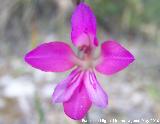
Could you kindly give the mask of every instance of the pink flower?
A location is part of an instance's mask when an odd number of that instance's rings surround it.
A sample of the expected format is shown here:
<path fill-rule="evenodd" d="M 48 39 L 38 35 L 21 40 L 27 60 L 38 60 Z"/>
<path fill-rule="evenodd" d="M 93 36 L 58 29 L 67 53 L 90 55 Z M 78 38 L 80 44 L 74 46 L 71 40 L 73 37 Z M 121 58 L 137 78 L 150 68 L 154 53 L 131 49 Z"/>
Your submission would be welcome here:
<path fill-rule="evenodd" d="M 75 67 L 75 68 L 68 77 L 57 85 L 55 89 L 51 100 L 55 103 L 63 103 L 64 111 L 66 115 L 73 119 L 78 120 L 82 119 L 91 107 L 92 103 L 97 106 L 102 107 L 106 107 L 108 103 L 108 99 L 107 95 L 98 82 L 94 72 L 95 70 L 106 75 L 110 75 L 120 71 L 125 68 L 134 61 L 134 56 L 127 50 L 117 42 L 113 40 L 105 41 L 101 46 L 101 51 L 99 57 L 96 59 L 93 54 L 94 54 L 94 50 L 98 45 L 98 41 L 96 37 L 96 19 L 90 8 L 85 3 L 80 3 L 75 10 L 72 16 L 71 23 L 72 26 L 71 37 L 73 43 L 80 51 L 82 56 L 78 57 L 72 50 L 70 46 L 64 42 L 56 41 L 42 44 L 28 53 L 27 53 L 25 57 L 25 61 L 33 67 L 47 72 L 63 72 Z"/>

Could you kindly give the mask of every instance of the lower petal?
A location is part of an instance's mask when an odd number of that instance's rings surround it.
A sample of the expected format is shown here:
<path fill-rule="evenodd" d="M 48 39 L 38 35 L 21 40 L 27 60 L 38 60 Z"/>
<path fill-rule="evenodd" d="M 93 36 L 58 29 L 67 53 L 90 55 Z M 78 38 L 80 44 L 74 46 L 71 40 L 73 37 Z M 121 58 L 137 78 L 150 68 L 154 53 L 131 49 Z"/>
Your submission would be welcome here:
<path fill-rule="evenodd" d="M 85 82 L 84 80 L 85 86 L 86 88 L 90 99 L 93 103 L 94 104 L 100 107 L 106 107 L 106 106 L 108 103 L 108 97 L 104 90 L 102 88 L 97 80 L 95 75 L 93 71 L 87 71 L 85 75 Z"/>
<path fill-rule="evenodd" d="M 71 118 L 75 120 L 79 120 L 83 118 L 86 114 L 90 108 L 92 103 L 90 100 L 85 87 L 83 83 L 83 81 L 80 86 L 76 89 L 73 95 L 70 99 L 69 101 L 63 103 L 64 109 L 65 114 Z"/>
<path fill-rule="evenodd" d="M 78 67 L 77 69 L 73 70 L 69 76 L 67 78 L 57 85 L 52 96 L 52 101 L 53 103 L 58 102 L 62 102 L 67 101 L 71 97 L 73 93 L 79 85 L 81 81 L 81 79 L 83 76 L 83 72 L 80 71 Z"/>

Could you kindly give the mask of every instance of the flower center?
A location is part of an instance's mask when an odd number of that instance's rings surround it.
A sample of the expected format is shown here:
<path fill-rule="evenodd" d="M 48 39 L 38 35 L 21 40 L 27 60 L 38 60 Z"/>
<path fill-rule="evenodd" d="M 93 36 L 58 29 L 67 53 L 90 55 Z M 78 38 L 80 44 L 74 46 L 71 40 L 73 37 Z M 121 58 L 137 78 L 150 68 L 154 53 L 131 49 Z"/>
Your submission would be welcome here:
<path fill-rule="evenodd" d="M 82 68 L 84 69 L 88 69 L 93 67 L 92 60 L 88 59 L 87 60 L 83 60 Z"/>
<path fill-rule="evenodd" d="M 82 54 L 82 56 L 80 64 L 79 64 L 84 70 L 94 67 L 94 63 L 93 65 L 94 61 L 93 56 L 93 48 L 92 48 L 88 46 L 83 46 L 79 49 Z"/>

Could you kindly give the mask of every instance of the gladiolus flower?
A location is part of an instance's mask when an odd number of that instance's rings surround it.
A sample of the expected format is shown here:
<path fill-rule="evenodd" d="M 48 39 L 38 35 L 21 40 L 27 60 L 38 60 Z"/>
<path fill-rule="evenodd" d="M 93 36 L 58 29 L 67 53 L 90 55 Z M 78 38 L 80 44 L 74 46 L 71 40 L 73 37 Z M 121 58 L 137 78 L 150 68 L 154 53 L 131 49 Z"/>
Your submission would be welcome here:
<path fill-rule="evenodd" d="M 75 67 L 75 68 L 66 79 L 59 83 L 56 87 L 53 93 L 52 98 L 53 103 L 63 103 L 64 111 L 66 115 L 73 119 L 78 120 L 82 119 L 86 114 L 90 108 L 92 104 L 103 108 L 107 106 L 108 102 L 108 97 L 98 81 L 95 75 L 94 71 L 96 70 L 101 73 L 107 75 L 111 75 L 120 71 L 125 68 L 134 61 L 134 56 L 127 50 L 117 42 L 113 40 L 109 40 L 102 43 L 101 47 L 101 51 L 98 59 L 94 58 L 94 50 L 98 45 L 98 41 L 96 35 L 96 19 L 92 11 L 89 6 L 82 2 L 76 8 L 72 16 L 71 21 L 72 30 L 71 31 L 71 38 L 73 43 L 81 52 L 83 56 L 81 57 L 77 56 L 72 50 L 70 46 L 64 42 L 58 41 L 51 42 L 42 44 L 37 47 L 28 53 L 27 53 L 25 57 L 25 61 L 33 67 L 41 70 L 47 72 L 63 72 Z"/>

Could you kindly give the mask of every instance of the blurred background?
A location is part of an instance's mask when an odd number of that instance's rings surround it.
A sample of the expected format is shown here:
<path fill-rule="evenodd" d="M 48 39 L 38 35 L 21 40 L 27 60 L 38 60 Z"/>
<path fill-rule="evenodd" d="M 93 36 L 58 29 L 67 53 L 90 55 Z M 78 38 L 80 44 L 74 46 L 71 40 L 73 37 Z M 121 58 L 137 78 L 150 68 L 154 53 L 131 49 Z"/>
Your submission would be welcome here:
<path fill-rule="evenodd" d="M 81 123 L 70 119 L 64 114 L 62 104 L 51 104 L 51 96 L 57 83 L 64 79 L 68 75 L 70 71 L 63 73 L 46 73 L 32 68 L 24 62 L 23 58 L 26 53 L 37 45 L 47 41 L 65 41 L 73 46 L 71 47 L 76 51 L 71 42 L 70 35 L 70 17 L 76 5 L 74 0 L 0 0 L 0 124 L 74 124 Z M 123 71 L 112 76 L 107 76 L 97 73 L 98 79 L 109 96 L 109 104 L 107 108 L 102 109 L 92 106 L 89 112 L 89 118 L 96 121 L 101 118 L 108 120 L 108 121 L 115 118 L 118 120 L 124 119 L 128 120 L 141 119 L 160 119 L 160 12 L 160 0 L 86 0 L 85 2 L 89 4 L 93 10 L 97 18 L 97 27 L 100 44 L 104 41 L 110 38 L 117 40 L 130 51 L 135 55 L 136 61 Z M 94 124 L 99 122 L 93 122 Z"/>

